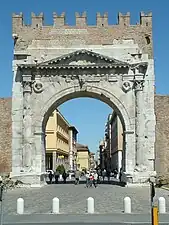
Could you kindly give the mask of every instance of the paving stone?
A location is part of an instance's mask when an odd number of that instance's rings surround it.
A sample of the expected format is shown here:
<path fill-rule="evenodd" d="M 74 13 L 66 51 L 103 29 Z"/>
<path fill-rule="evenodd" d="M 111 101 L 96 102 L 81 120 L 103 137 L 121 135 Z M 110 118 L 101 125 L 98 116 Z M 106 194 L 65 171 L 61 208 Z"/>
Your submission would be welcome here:
<path fill-rule="evenodd" d="M 123 201 L 124 197 L 129 196 L 132 200 L 132 212 L 137 213 L 145 213 L 150 212 L 150 194 L 149 187 L 122 187 L 115 185 L 100 184 L 97 188 L 85 188 L 85 184 L 81 184 L 76 186 L 73 184 L 59 184 L 57 185 L 53 184 L 51 185 L 47 185 L 41 188 L 21 188 L 13 190 L 10 190 L 5 194 L 4 209 L 5 214 L 16 214 L 16 204 L 17 198 L 22 197 L 25 201 L 25 213 L 31 214 L 38 213 L 51 213 L 52 209 L 52 199 L 57 196 L 60 200 L 60 213 L 69 214 L 82 214 L 86 213 L 86 202 L 88 197 L 93 197 L 95 200 L 95 209 L 96 213 L 121 213 L 123 210 Z M 166 198 L 167 207 L 167 211 L 169 211 L 169 191 L 161 189 L 156 189 L 156 196 L 155 200 L 162 196 Z"/>

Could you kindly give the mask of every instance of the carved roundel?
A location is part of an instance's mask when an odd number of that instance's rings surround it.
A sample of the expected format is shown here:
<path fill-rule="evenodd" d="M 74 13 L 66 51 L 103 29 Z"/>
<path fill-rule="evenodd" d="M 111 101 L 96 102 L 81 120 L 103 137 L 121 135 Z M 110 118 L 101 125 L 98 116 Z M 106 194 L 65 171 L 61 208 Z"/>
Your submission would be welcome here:
<path fill-rule="evenodd" d="M 39 93 L 43 91 L 43 83 L 40 81 L 35 81 L 33 85 L 33 88 L 36 93 Z"/>
<path fill-rule="evenodd" d="M 122 86 L 122 89 L 126 92 L 130 90 L 131 89 L 131 85 L 129 81 L 125 81 Z"/>

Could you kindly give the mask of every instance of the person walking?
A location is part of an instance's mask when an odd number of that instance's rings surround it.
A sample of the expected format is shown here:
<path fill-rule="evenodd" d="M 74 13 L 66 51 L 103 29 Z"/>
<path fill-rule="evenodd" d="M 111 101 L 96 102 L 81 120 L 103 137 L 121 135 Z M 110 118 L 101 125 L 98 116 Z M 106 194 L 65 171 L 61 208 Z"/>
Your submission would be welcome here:
<path fill-rule="evenodd" d="M 88 170 L 86 173 L 86 185 L 87 189 L 89 185 L 89 178 L 90 174 Z"/>
<path fill-rule="evenodd" d="M 49 171 L 49 176 L 48 174 L 49 177 L 49 181 L 51 185 L 52 183 L 53 175 L 52 171 Z"/>
<path fill-rule="evenodd" d="M 96 189 L 97 185 L 98 176 L 97 172 L 95 172 L 93 177 L 94 179 L 93 180 L 93 184 Z"/>
<path fill-rule="evenodd" d="M 79 170 L 76 170 L 75 175 L 75 185 L 78 185 L 79 184 L 80 172 Z"/>
<path fill-rule="evenodd" d="M 56 169 L 54 176 L 55 176 L 55 184 L 59 183 L 58 182 L 59 177 L 59 173 Z"/>
<path fill-rule="evenodd" d="M 64 169 L 62 176 L 64 184 L 65 182 L 66 184 L 67 175 Z"/>

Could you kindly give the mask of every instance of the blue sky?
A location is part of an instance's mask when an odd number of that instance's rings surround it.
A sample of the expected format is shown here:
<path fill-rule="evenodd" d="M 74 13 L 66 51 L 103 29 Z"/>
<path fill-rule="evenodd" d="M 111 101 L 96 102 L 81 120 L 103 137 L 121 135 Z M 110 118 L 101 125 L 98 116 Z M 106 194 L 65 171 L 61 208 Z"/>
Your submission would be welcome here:
<path fill-rule="evenodd" d="M 45 17 L 45 24 L 52 24 L 52 12 L 54 11 L 58 13 L 66 12 L 67 19 L 67 23 L 71 25 L 75 24 L 75 17 L 73 13 L 87 11 L 89 24 L 95 24 L 96 16 L 96 12 L 109 12 L 110 23 L 116 23 L 117 19 L 117 13 L 131 11 L 131 21 L 134 25 L 139 19 L 139 11 L 153 11 L 153 28 L 154 50 L 155 65 L 156 85 L 156 92 L 159 94 L 169 94 L 169 36 L 169 0 L 163 0 L 159 1 L 151 0 L 143 0 L 139 1 L 133 0 L 121 0 L 117 1 L 113 0 L 103 0 L 105 1 L 97 0 L 61 0 L 63 1 L 52 0 L 48 1 L 44 0 L 31 0 L 27 1 L 19 0 L 6 0 L 1 3 L 0 12 L 0 28 L 1 32 L 0 39 L 0 64 L 1 68 L 0 97 L 9 97 L 12 93 L 11 89 L 12 83 L 12 58 L 13 46 L 11 20 L 12 11 L 18 13 L 23 11 L 26 22 L 30 23 L 30 16 L 31 12 L 39 13 L 44 11 Z M 106 105 L 98 100 L 90 99 L 74 99 L 63 104 L 60 108 L 64 116 L 79 129 L 79 142 L 90 145 L 89 146 L 92 151 L 97 151 L 99 140 L 104 136 L 104 127 L 107 116 L 111 109 Z"/>

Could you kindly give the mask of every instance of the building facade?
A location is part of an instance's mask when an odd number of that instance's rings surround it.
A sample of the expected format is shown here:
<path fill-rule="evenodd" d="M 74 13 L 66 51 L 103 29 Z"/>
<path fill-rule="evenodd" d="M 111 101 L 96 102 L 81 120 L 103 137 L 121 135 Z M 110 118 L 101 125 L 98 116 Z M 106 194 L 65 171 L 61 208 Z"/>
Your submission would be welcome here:
<path fill-rule="evenodd" d="M 70 139 L 69 144 L 69 166 L 70 164 L 69 168 L 72 172 L 73 171 L 77 169 L 77 147 L 76 149 L 77 137 L 78 131 L 74 126 L 70 126 L 69 129 L 69 141 Z"/>
<path fill-rule="evenodd" d="M 76 145 L 77 151 L 77 167 L 80 171 L 85 170 L 89 170 L 90 168 L 90 152 L 88 146 L 77 143 Z"/>
<path fill-rule="evenodd" d="M 46 129 L 46 141 L 45 139 L 46 147 L 46 169 L 51 169 L 55 171 L 57 166 L 63 164 L 66 170 L 71 169 L 73 169 L 72 170 L 76 168 L 76 156 L 77 156 L 76 152 L 76 148 L 77 134 L 78 132 L 74 126 L 70 126 L 68 122 L 58 110 L 54 110 L 50 116 L 47 122 Z"/>
<path fill-rule="evenodd" d="M 114 111 L 110 119 L 110 135 L 109 139 L 110 141 L 110 145 L 111 163 L 111 170 L 116 169 L 120 172 L 120 168 L 122 168 L 122 164 L 123 160 L 122 161 L 123 153 L 123 128 L 120 119 L 116 113 Z"/>
<path fill-rule="evenodd" d="M 69 135 L 69 128 L 70 126 L 68 122 L 58 110 L 54 110 L 50 116 L 49 117 L 46 127 L 46 169 L 52 169 L 55 171 L 57 166 L 61 164 L 62 164 L 67 168 L 69 167 L 69 163 L 68 159 L 69 157 L 69 142 L 70 138 Z"/>

